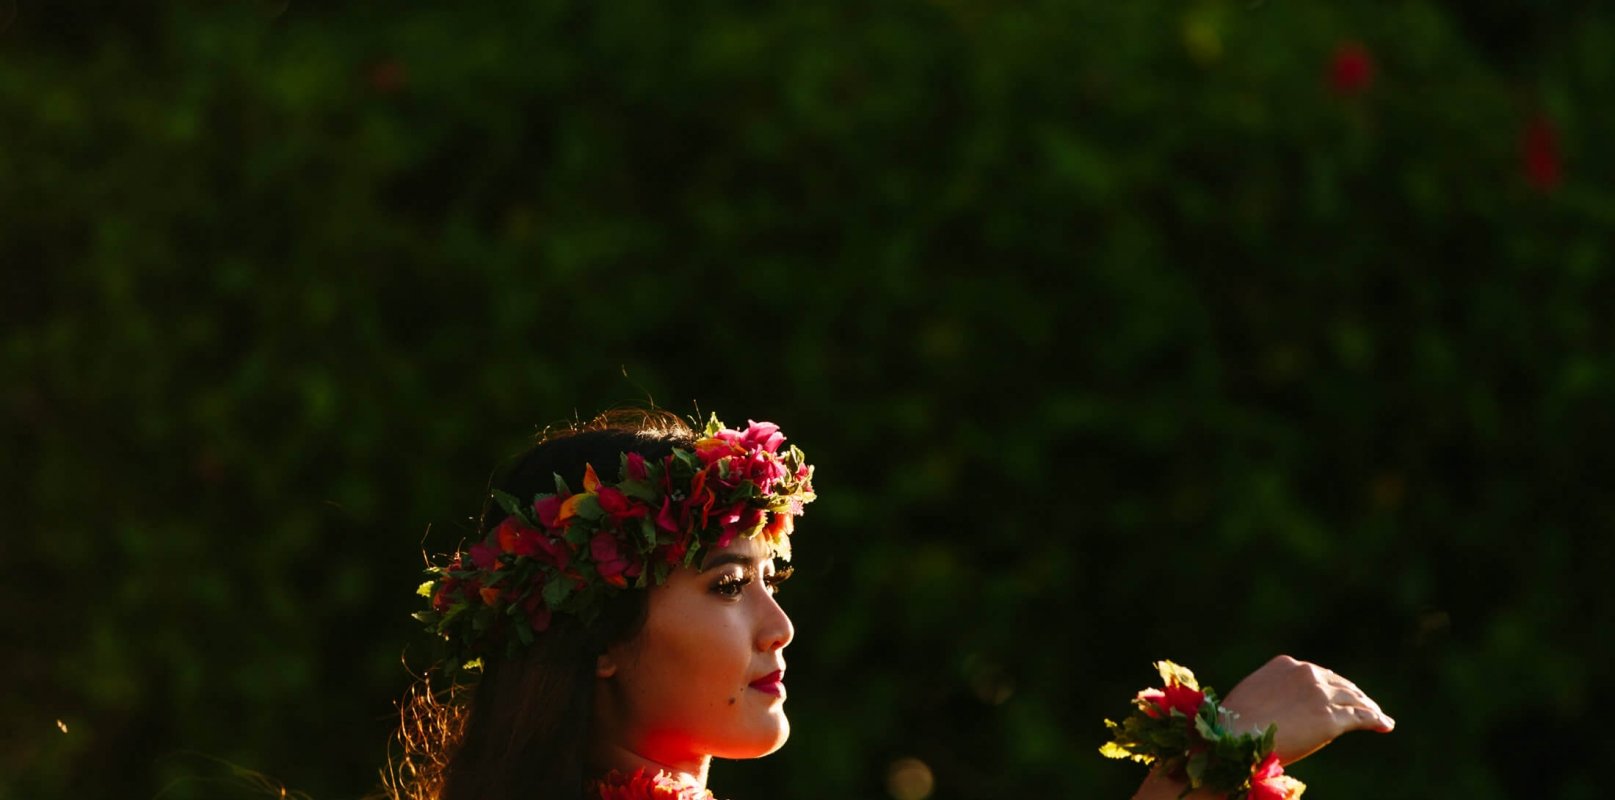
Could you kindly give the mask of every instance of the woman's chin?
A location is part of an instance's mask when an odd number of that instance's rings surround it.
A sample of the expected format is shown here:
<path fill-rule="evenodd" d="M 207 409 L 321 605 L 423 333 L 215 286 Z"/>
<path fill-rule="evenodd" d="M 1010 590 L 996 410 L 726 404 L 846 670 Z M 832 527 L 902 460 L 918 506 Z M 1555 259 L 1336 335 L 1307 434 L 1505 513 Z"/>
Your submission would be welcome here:
<path fill-rule="evenodd" d="M 781 748 L 789 738 L 790 732 L 789 722 L 782 710 L 772 714 L 768 724 L 760 727 L 743 738 L 729 742 L 722 752 L 713 752 L 716 757 L 731 760 L 738 760 L 758 758 L 772 754 Z"/>

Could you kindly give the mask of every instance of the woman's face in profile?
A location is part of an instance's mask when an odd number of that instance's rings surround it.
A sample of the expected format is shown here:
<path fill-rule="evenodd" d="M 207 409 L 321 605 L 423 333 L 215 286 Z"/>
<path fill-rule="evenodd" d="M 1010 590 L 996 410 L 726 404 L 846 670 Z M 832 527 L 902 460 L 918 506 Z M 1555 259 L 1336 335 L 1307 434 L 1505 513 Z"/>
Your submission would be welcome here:
<path fill-rule="evenodd" d="M 596 730 L 616 740 L 612 744 L 664 765 L 683 768 L 707 755 L 733 759 L 763 756 L 782 746 L 790 731 L 784 711 L 783 650 L 794 634 L 792 623 L 775 600 L 776 572 L 767 548 L 755 540 L 737 539 L 730 547 L 708 551 L 695 569 L 676 569 L 662 586 L 649 590 L 645 625 L 635 637 L 609 649 L 599 662 L 603 710 L 611 719 L 597 720 Z"/>

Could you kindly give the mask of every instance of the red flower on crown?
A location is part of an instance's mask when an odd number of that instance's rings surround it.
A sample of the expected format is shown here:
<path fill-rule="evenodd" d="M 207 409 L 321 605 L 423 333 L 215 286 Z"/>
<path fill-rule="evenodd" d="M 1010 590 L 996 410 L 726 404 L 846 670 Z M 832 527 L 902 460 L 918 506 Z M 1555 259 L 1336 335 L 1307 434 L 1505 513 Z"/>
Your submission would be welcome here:
<path fill-rule="evenodd" d="M 649 508 L 642 503 L 632 499 L 616 487 L 604 486 L 599 489 L 597 493 L 600 505 L 613 522 L 619 523 L 625 520 L 643 517 L 649 513 Z"/>
<path fill-rule="evenodd" d="M 630 452 L 625 455 L 625 475 L 630 480 L 642 482 L 648 480 L 648 471 L 644 457 L 638 452 Z"/>
<path fill-rule="evenodd" d="M 551 537 L 530 525 L 524 518 L 512 515 L 506 518 L 496 529 L 494 535 L 502 552 L 539 559 L 559 570 L 567 566 L 570 559 L 570 552 L 563 540 Z"/>

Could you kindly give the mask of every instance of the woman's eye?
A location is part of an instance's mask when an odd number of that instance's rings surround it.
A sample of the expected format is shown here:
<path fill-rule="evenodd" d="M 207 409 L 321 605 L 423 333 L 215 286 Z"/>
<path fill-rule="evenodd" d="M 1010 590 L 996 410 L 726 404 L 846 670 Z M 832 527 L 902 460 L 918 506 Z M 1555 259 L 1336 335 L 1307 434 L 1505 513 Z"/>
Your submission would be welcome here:
<path fill-rule="evenodd" d="M 720 579 L 712 589 L 715 593 L 728 598 L 736 598 L 740 596 L 747 585 L 751 582 L 750 578 L 736 575 L 729 575 Z"/>
<path fill-rule="evenodd" d="M 764 578 L 764 582 L 771 594 L 778 594 L 780 587 L 786 580 L 790 578 L 794 570 L 791 567 L 787 566 L 768 575 Z"/>

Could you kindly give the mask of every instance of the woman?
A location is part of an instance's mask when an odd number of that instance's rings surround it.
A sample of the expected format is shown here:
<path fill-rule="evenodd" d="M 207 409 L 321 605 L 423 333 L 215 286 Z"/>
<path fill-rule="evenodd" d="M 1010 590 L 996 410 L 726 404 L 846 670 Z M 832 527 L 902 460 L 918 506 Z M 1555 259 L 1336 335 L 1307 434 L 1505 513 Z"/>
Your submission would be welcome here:
<path fill-rule="evenodd" d="M 753 758 L 778 750 L 787 738 L 783 652 L 793 637 L 792 624 L 773 596 L 786 576 L 794 519 L 813 498 L 812 469 L 773 424 L 755 422 L 738 431 L 713 420 L 699 433 L 669 413 L 611 414 L 540 443 L 512 463 L 483 511 L 480 541 L 432 569 L 433 579 L 420 588 L 432 607 L 417 616 L 448 645 L 440 670 L 452 680 L 447 700 L 423 686 L 405 707 L 400 737 L 406 753 L 390 773 L 386 793 L 397 800 L 518 800 L 600 798 L 711 798 L 704 788 L 711 757 Z M 1243 681 L 1226 700 L 1247 728 L 1278 722 L 1277 758 L 1293 762 L 1347 730 L 1391 728 L 1372 701 L 1334 674 L 1281 656 Z M 1143 785 L 1137 798 L 1178 797 L 1186 786 L 1162 769 Z"/>

